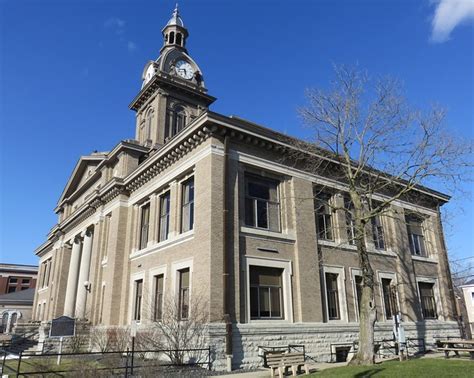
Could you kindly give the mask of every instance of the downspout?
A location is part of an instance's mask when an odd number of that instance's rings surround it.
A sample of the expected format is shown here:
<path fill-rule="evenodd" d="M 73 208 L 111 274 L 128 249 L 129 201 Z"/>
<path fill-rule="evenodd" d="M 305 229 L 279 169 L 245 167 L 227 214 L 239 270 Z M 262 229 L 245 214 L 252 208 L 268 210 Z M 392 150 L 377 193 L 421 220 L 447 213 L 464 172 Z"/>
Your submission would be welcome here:
<path fill-rule="evenodd" d="M 228 224 L 229 224 L 228 193 L 228 173 L 229 137 L 227 133 L 224 137 L 224 152 L 223 181 L 223 319 L 225 323 L 225 343 L 226 365 L 228 373 L 232 370 L 232 323 L 230 313 L 230 303 L 229 299 L 231 294 L 229 282 L 230 278 L 229 266 L 228 261 L 230 257 L 227 234 Z"/>

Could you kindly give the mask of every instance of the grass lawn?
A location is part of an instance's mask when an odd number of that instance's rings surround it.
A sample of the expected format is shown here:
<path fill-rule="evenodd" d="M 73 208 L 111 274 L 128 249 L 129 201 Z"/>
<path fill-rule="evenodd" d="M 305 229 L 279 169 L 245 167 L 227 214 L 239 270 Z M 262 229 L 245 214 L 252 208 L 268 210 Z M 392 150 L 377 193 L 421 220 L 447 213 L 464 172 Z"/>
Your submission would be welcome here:
<path fill-rule="evenodd" d="M 447 360 L 443 358 L 426 358 L 422 359 L 415 359 L 401 362 L 397 361 L 390 361 L 381 363 L 368 367 L 353 367 L 349 366 L 329 369 L 314 373 L 309 376 L 314 377 L 352 377 L 356 378 L 371 377 L 401 377 L 405 378 L 412 377 L 428 377 L 432 378 L 445 377 L 474 377 L 474 362 L 466 359 L 451 359 Z"/>

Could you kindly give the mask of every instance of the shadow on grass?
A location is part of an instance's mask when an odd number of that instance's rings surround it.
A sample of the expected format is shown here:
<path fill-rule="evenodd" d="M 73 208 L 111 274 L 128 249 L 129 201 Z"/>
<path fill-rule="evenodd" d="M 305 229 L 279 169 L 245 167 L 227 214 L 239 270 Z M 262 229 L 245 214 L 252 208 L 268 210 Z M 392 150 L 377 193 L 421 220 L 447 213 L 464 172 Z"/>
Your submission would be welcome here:
<path fill-rule="evenodd" d="M 374 368 L 358 373 L 354 375 L 354 378 L 364 378 L 371 377 L 385 370 L 384 368 L 378 367 L 379 368 Z"/>

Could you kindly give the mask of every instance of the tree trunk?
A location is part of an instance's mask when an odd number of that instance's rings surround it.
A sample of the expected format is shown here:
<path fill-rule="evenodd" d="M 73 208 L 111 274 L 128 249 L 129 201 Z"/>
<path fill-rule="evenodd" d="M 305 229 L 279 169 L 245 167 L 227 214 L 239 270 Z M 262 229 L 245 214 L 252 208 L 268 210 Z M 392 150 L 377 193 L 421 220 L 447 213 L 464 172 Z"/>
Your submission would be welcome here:
<path fill-rule="evenodd" d="M 359 312 L 359 335 L 358 352 L 350 362 L 351 365 L 369 365 L 374 364 L 375 360 L 374 345 L 374 327 L 376 319 L 376 309 L 374 297 L 374 288 L 375 286 L 374 273 L 369 260 L 369 256 L 365 245 L 366 223 L 362 221 L 364 211 L 362 202 L 359 196 L 353 192 L 351 194 L 355 209 L 355 219 L 356 243 L 358 254 L 360 268 L 362 272 L 362 295 L 360 299 Z"/>

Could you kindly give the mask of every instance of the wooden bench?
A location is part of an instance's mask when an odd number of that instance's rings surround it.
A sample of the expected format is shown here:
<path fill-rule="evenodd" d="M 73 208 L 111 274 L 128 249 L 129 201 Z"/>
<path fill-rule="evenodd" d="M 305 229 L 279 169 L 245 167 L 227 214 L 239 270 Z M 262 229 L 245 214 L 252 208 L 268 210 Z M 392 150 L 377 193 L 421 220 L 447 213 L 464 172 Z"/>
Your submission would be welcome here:
<path fill-rule="evenodd" d="M 459 357 L 459 352 L 469 352 L 470 354 L 470 358 L 473 359 L 474 359 L 474 349 L 463 348 L 449 347 L 444 347 L 442 348 L 438 348 L 439 351 L 444 351 L 445 355 L 445 358 L 449 358 L 449 352 L 451 352 L 451 351 L 455 353 L 455 355 Z"/>
<path fill-rule="evenodd" d="M 307 365 L 305 361 L 304 353 L 289 353 L 277 352 L 273 353 L 269 352 L 266 357 L 267 364 L 271 371 L 271 376 L 274 377 L 276 369 L 278 369 L 279 377 L 282 378 L 284 374 L 286 374 L 288 368 L 291 367 L 293 376 L 297 376 L 297 371 L 303 366 L 304 366 L 306 374 L 309 374 L 309 370 Z"/>

